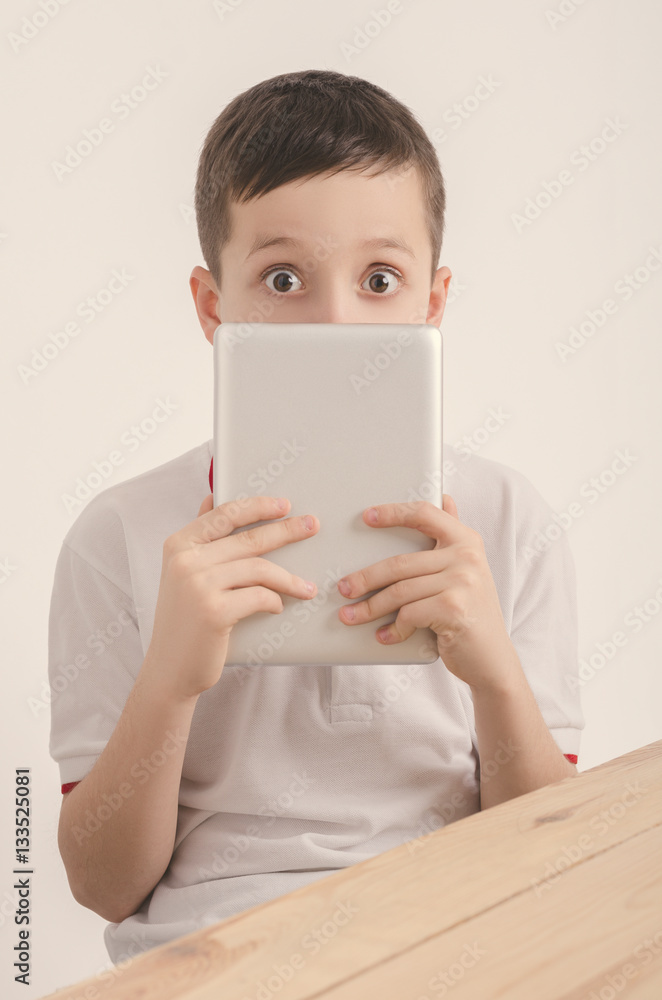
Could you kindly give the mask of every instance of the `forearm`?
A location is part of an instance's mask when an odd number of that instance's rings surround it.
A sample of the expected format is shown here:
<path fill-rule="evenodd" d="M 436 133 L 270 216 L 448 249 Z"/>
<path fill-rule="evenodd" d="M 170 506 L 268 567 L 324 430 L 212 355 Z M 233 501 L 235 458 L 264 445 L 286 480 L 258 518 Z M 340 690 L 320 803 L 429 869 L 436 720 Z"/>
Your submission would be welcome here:
<path fill-rule="evenodd" d="M 182 700 L 170 696 L 159 682 L 158 663 L 151 662 L 147 656 L 110 739 L 90 772 L 69 794 L 63 803 L 58 832 L 58 843 L 73 894 L 78 901 L 109 921 L 118 922 L 134 912 L 163 875 L 172 856 L 177 822 L 179 789 L 184 755 L 197 698 Z"/>
<path fill-rule="evenodd" d="M 510 681 L 506 687 L 472 689 L 481 773 L 480 784 L 481 810 L 578 773 L 575 767 L 564 756 L 547 727 L 513 646 L 512 655 L 512 668 L 509 672 Z"/>

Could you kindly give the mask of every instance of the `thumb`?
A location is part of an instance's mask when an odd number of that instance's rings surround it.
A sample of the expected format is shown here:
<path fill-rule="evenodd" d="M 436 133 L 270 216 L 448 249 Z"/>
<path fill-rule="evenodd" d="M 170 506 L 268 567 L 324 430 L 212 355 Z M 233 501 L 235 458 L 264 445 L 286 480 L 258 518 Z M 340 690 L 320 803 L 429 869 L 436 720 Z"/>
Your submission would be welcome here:
<path fill-rule="evenodd" d="M 199 509 L 197 517 L 205 513 L 213 509 L 213 493 L 208 493 L 205 497 Z"/>
<path fill-rule="evenodd" d="M 442 499 L 442 509 L 446 512 L 450 514 L 458 520 L 459 518 L 457 508 L 455 503 L 452 497 L 448 494 L 444 493 Z"/>

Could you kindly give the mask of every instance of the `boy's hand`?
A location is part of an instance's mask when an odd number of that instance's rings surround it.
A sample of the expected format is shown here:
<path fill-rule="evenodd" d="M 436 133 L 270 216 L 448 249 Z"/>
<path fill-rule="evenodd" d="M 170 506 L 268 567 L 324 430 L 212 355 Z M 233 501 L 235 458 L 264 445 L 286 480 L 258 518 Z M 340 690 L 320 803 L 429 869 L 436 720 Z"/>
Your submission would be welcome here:
<path fill-rule="evenodd" d="M 277 507 L 276 498 L 265 496 L 250 497 L 240 502 L 230 501 L 213 508 L 213 496 L 210 492 L 203 501 L 196 518 L 166 539 L 163 546 L 162 568 L 152 636 L 145 660 L 174 698 L 185 699 L 195 697 L 215 684 L 220 678 L 227 654 L 229 634 L 238 620 L 256 612 L 280 613 L 284 607 L 279 592 L 301 599 L 314 597 L 317 587 L 307 591 L 304 580 L 260 555 L 282 546 L 315 535 L 320 523 L 314 516 L 310 528 L 305 525 L 303 517 L 292 517 L 232 534 L 235 528 L 271 518 L 282 518 L 290 505 L 288 499 L 283 509 Z"/>
<path fill-rule="evenodd" d="M 351 605 L 355 618 L 350 622 L 344 605 L 337 613 L 345 624 L 360 624 L 374 620 L 394 611 L 398 612 L 394 622 L 375 633 L 380 642 L 398 642 L 407 638 L 418 628 L 430 627 L 436 634 L 439 654 L 450 671 L 474 688 L 507 685 L 512 669 L 513 646 L 506 629 L 495 584 L 488 563 L 481 534 L 459 521 L 455 503 L 450 495 L 443 493 L 443 510 L 427 501 L 376 505 L 377 519 L 373 524 L 363 511 L 364 523 L 380 528 L 398 525 L 416 528 L 437 541 L 434 549 L 396 555 L 348 575 L 337 584 L 344 597 L 356 597 L 375 589 L 384 588 L 366 600 Z M 340 589 L 346 581 L 350 590 Z"/>

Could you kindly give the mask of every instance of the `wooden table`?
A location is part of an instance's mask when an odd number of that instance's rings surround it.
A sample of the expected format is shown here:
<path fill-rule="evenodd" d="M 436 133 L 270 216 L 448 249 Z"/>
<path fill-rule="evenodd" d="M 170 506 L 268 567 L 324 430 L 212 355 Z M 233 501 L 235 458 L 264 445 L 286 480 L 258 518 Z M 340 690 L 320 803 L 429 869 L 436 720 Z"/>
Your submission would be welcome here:
<path fill-rule="evenodd" d="M 454 1000 L 559 1000 L 660 1000 L 662 996 L 662 739 L 595 767 L 451 824 L 280 897 L 144 953 L 114 968 L 116 976 L 108 986 L 96 976 L 48 995 L 54 1000 L 67 997 L 96 1000 L 272 1000 L 310 1000 L 437 1000 L 448 995 Z"/>

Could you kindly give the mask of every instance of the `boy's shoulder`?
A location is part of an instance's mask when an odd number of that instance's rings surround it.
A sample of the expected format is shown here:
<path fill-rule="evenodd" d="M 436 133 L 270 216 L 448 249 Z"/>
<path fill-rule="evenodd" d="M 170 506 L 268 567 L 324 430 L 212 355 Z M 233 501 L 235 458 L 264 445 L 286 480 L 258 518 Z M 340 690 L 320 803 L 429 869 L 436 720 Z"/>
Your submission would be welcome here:
<path fill-rule="evenodd" d="M 120 482 L 106 487 L 88 502 L 68 530 L 63 542 L 86 559 L 93 553 L 102 557 L 106 548 L 110 556 L 121 542 L 126 547 L 127 543 L 156 538 L 162 540 L 194 519 L 206 494 L 210 492 L 208 473 L 212 452 L 212 440 L 210 439 L 161 464 Z"/>
<path fill-rule="evenodd" d="M 523 531 L 549 518 L 553 509 L 527 476 L 513 467 L 499 461 L 487 458 L 444 444 L 444 461 L 443 492 L 451 495 L 456 503 L 460 520 L 482 532 L 481 527 L 498 524 L 502 529 L 511 524 L 514 530 Z"/>

